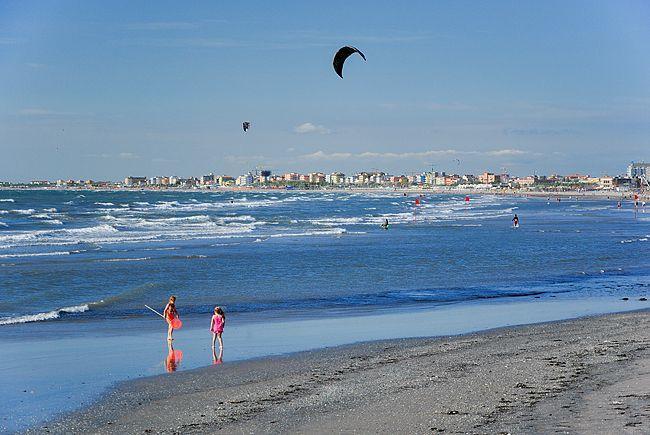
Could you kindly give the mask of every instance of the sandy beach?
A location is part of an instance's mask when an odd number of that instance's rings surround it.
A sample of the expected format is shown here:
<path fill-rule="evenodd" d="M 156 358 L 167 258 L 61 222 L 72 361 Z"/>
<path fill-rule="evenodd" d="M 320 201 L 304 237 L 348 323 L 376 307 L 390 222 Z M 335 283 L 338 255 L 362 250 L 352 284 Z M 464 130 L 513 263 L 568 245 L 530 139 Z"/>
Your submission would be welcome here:
<path fill-rule="evenodd" d="M 123 383 L 91 407 L 31 430 L 59 433 L 252 433 L 263 432 L 319 433 L 332 432 L 429 433 L 434 432 L 475 433 L 647 433 L 650 422 L 650 310 L 501 329 L 453 337 L 388 340 L 234 363 L 227 363 L 167 376 L 159 376 Z"/>

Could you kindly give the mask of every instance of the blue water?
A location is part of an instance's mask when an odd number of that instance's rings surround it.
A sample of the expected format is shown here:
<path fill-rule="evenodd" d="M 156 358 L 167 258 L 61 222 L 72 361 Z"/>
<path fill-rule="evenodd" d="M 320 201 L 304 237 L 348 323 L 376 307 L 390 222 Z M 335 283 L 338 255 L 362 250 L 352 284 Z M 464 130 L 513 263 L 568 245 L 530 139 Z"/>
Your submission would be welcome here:
<path fill-rule="evenodd" d="M 120 317 L 149 316 L 142 304 L 162 307 L 170 294 L 177 294 L 179 310 L 185 315 L 209 312 L 217 303 L 231 312 L 298 310 L 315 313 L 326 308 L 385 307 L 406 304 L 462 302 L 466 300 L 578 291 L 590 295 L 615 293 L 622 287 L 633 293 L 644 291 L 649 262 L 650 213 L 635 215 L 632 209 L 617 210 L 614 201 L 565 201 L 491 196 L 474 197 L 467 206 L 462 196 L 427 195 L 416 209 L 413 195 L 279 192 L 260 193 L 196 192 L 0 191 L 0 327 L 23 322 L 89 320 Z M 521 217 L 521 228 L 513 230 L 510 221 L 515 212 Z M 378 227 L 385 217 L 392 223 L 388 232 Z"/>
<path fill-rule="evenodd" d="M 222 305 L 229 316 L 230 337 L 239 338 L 227 357 L 233 359 L 318 347 L 320 343 L 335 344 L 387 336 L 380 320 L 337 322 L 335 338 L 320 329 L 328 323 L 314 323 L 307 341 L 289 327 L 282 327 L 282 336 L 260 341 L 263 329 L 242 326 L 272 322 L 328 321 L 351 316 L 380 316 L 438 309 L 432 318 L 424 313 L 419 319 L 439 319 L 435 326 L 423 320 L 409 326 L 410 316 L 400 316 L 400 332 L 391 331 L 391 337 L 451 333 L 523 322 L 527 314 L 507 315 L 509 309 L 534 310 L 534 302 L 545 303 L 543 312 L 530 316 L 531 321 L 643 307 L 650 288 L 650 213 L 635 212 L 628 203 L 618 210 L 614 200 L 576 200 L 475 195 L 467 205 L 461 195 L 425 195 L 417 208 L 414 204 L 417 195 L 396 192 L 358 193 L 280 191 L 262 192 L 125 192 L 0 190 L 0 343 L 4 343 L 5 357 L 0 366 L 11 387 L 3 396 L 9 403 L 0 414 L 0 428 L 16 430 L 82 404 L 118 380 L 164 372 L 166 365 L 152 362 L 164 359 L 164 325 L 143 307 L 145 303 L 161 309 L 172 293 L 187 327 L 177 333 L 187 352 L 181 369 L 209 364 L 208 356 L 191 351 L 208 343 L 187 344 L 188 337 L 203 337 L 212 307 Z M 138 356 L 103 359 L 100 348 L 112 354 L 122 346 Z M 521 228 L 513 229 L 510 221 L 515 212 L 520 216 Z M 45 364 L 41 349 L 54 350 Z M 480 323 L 477 314 L 498 319 Z M 391 225 L 387 231 L 379 226 L 386 217 Z M 22 417 L 16 420 L 12 407 L 20 410 Z M 94 358 L 102 358 L 101 364 L 86 364 Z M 477 307 L 502 307 L 495 311 Z"/>

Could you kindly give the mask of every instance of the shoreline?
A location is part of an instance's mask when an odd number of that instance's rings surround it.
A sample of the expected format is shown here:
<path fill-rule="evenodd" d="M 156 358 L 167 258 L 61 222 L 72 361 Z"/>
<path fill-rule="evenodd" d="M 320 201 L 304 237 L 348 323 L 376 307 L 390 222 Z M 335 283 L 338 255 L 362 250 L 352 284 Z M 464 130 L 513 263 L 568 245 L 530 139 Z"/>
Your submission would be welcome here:
<path fill-rule="evenodd" d="M 349 188 L 329 187 L 309 189 L 276 187 L 231 187 L 221 186 L 213 188 L 199 188 L 195 189 L 181 188 L 152 188 L 148 187 L 136 188 L 119 188 L 57 187 L 19 187 L 15 186 L 11 187 L 0 186 L 0 191 L 60 191 L 83 192 L 128 192 L 201 193 L 233 192 L 258 193 L 298 192 L 303 193 L 365 193 L 370 194 L 375 193 L 401 195 L 407 194 L 488 195 L 545 198 L 578 198 L 588 200 L 619 200 L 632 199 L 636 193 L 641 201 L 650 201 L 650 191 L 631 190 L 627 191 L 590 190 L 540 191 L 521 189 L 489 189 L 428 187 L 390 188 L 367 188 L 353 187 Z"/>
<path fill-rule="evenodd" d="M 27 431 L 126 433 L 147 431 L 162 432 L 325 432 L 329 431 L 398 432 L 424 432 L 450 430 L 493 433 L 498 431 L 547 432 L 559 429 L 578 432 L 644 430 L 650 422 L 647 391 L 650 386 L 650 341 L 644 333 L 650 325 L 650 309 L 624 313 L 600 315 L 519 326 L 512 326 L 447 337 L 380 340 L 236 362 L 123 382 L 91 406 Z"/>

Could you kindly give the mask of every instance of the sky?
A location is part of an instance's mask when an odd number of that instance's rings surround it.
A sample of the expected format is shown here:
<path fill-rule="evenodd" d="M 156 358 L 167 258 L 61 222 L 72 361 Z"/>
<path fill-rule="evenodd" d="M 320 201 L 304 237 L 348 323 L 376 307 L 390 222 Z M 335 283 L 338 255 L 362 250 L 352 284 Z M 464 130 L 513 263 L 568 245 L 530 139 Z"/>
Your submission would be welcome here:
<path fill-rule="evenodd" d="M 127 176 L 237 174 L 260 167 L 282 172 L 383 170 L 403 174 L 433 169 L 455 173 L 506 172 L 517 175 L 582 172 L 594 175 L 623 173 L 629 161 L 650 161 L 650 2 L 644 1 L 326 1 L 179 2 L 175 1 L 0 1 L 0 180 L 65 179 L 119 180 Z M 332 71 L 332 55 L 343 45 L 357 46 L 366 56 L 366 63 L 356 54 L 346 61 L 343 80 Z M 252 128 L 244 134 L 241 122 L 250 120 Z"/>

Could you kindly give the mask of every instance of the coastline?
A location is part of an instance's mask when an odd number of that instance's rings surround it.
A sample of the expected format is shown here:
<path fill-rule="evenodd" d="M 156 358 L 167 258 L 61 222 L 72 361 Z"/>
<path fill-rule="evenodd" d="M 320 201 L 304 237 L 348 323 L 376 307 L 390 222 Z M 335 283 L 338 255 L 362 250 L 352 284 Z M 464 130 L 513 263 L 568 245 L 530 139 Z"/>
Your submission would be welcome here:
<path fill-rule="evenodd" d="M 399 196 L 406 194 L 490 195 L 543 198 L 557 198 L 604 199 L 619 200 L 632 199 L 636 193 L 641 201 L 650 201 L 650 191 L 584 190 L 542 191 L 522 189 L 505 189 L 497 188 L 493 189 L 444 187 L 374 188 L 353 187 L 349 188 L 331 187 L 308 189 L 299 188 L 287 189 L 283 187 L 243 187 L 221 186 L 213 188 L 198 188 L 194 189 L 180 188 L 155 188 L 151 187 L 131 188 L 45 187 L 38 187 L 32 186 L 20 187 L 14 186 L 10 187 L 0 186 L 0 191 L 67 191 L 78 192 L 82 191 L 89 192 L 136 192 L 140 191 L 155 192 L 204 193 L 233 192 L 268 193 L 286 192 L 315 193 L 341 193 L 392 194 Z"/>
<path fill-rule="evenodd" d="M 415 433 L 450 430 L 481 433 L 510 432 L 610 432 L 645 431 L 650 422 L 648 390 L 650 386 L 650 341 L 645 333 L 650 325 L 650 309 L 639 311 L 503 328 L 451 337 L 384 340 L 224 364 L 177 373 L 171 376 L 156 376 L 122 383 L 90 407 L 28 431 L 34 433 L 46 430 L 56 433 L 212 432 L 310 432 L 349 431 Z"/>

